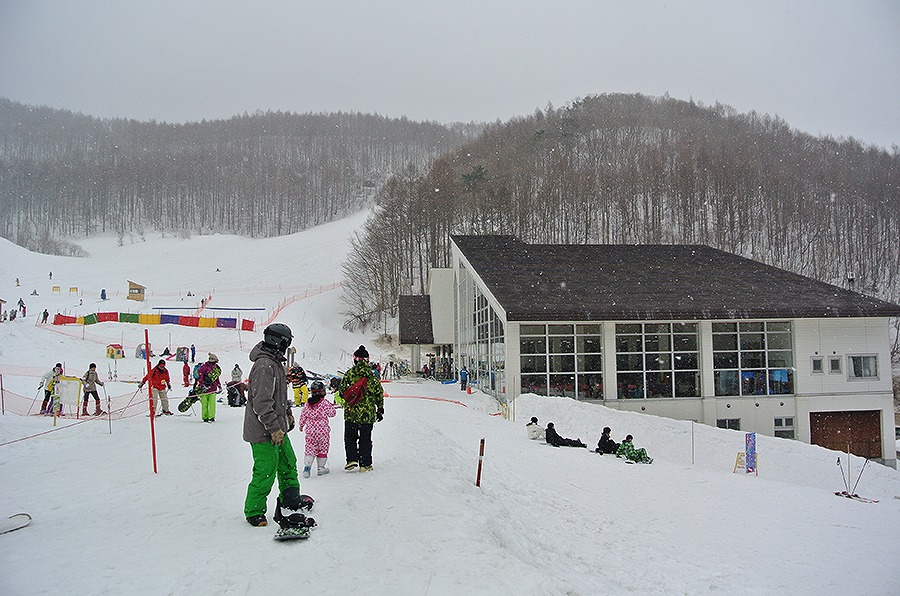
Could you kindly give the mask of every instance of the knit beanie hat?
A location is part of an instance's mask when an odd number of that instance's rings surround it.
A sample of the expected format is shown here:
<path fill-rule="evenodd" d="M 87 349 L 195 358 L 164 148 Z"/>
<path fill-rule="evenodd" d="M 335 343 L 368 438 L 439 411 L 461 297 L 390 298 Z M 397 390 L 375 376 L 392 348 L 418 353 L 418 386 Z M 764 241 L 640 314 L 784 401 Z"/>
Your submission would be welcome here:
<path fill-rule="evenodd" d="M 369 359 L 369 353 L 363 345 L 360 345 L 358 349 L 353 354 L 355 360 L 364 359 Z"/>
<path fill-rule="evenodd" d="M 208 352 L 208 361 L 211 362 L 218 362 L 218 358 L 214 353 L 210 352 L 209 354 Z"/>

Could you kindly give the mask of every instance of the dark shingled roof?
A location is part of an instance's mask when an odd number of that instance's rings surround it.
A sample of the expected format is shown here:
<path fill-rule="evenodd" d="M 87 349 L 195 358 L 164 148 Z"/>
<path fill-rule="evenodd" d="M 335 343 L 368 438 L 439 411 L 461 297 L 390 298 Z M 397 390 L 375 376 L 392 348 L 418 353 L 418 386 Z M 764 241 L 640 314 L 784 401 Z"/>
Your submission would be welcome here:
<path fill-rule="evenodd" d="M 431 313 L 430 297 L 426 295 L 399 296 L 399 343 L 411 345 L 426 345 L 434 343 Z"/>
<path fill-rule="evenodd" d="M 710 247 L 698 245 L 561 245 L 527 244 L 512 236 L 469 236 L 453 235 L 452 239 L 505 310 L 509 321 L 571 320 L 576 321 L 632 320 L 681 320 L 900 316 L 900 306 L 863 295 Z"/>

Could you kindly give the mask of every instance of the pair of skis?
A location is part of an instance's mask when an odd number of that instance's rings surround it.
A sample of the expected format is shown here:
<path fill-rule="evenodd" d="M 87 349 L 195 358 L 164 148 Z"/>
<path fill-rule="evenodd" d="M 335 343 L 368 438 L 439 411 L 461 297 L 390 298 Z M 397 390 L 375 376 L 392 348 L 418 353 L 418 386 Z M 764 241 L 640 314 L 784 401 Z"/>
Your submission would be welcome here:
<path fill-rule="evenodd" d="M 864 497 L 862 497 L 855 492 L 862 474 L 869 462 L 867 457 L 856 480 L 853 485 L 852 490 L 849 484 L 850 474 L 849 468 L 845 475 L 840 456 L 837 459 L 837 466 L 840 468 L 842 479 L 845 485 L 845 490 L 841 491 L 835 491 L 834 495 L 866 503 L 878 503 L 878 500 Z M 849 453 L 848 455 L 848 462 L 849 460 Z"/>

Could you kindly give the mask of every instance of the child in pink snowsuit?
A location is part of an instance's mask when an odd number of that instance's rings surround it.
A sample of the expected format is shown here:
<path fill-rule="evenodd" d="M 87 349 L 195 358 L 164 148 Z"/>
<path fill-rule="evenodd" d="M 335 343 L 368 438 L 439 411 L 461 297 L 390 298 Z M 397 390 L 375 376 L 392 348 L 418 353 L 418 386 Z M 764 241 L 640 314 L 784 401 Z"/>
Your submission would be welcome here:
<path fill-rule="evenodd" d="M 312 461 L 317 459 L 317 469 L 319 477 L 330 472 L 327 466 L 327 459 L 330 442 L 330 426 L 328 418 L 335 416 L 336 410 L 333 403 L 325 399 L 326 389 L 322 381 L 314 381 L 311 386 L 309 398 L 302 408 L 298 423 L 298 429 L 305 432 L 305 451 L 303 477 L 310 478 Z"/>

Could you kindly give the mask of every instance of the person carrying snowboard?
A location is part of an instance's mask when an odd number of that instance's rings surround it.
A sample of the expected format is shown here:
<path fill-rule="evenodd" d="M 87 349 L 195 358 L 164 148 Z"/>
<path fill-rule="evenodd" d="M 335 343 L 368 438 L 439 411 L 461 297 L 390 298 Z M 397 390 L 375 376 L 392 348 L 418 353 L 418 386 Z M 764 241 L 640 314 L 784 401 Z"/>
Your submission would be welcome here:
<path fill-rule="evenodd" d="M 257 527 L 266 526 L 267 498 L 277 478 L 279 488 L 278 509 L 282 505 L 295 511 L 300 508 L 300 485 L 297 470 L 297 460 L 287 433 L 295 426 L 287 393 L 287 381 L 284 368 L 285 352 L 293 339 L 289 326 L 279 323 L 273 323 L 264 329 L 264 339 L 252 349 L 249 358 L 253 363 L 249 376 L 248 400 L 246 405 L 243 426 L 243 440 L 250 443 L 253 459 L 253 469 L 244 504 L 244 515 L 249 524 Z"/>
<path fill-rule="evenodd" d="M 208 360 L 200 366 L 194 392 L 195 395 L 199 395 L 201 403 L 202 422 L 215 422 L 216 404 L 216 395 L 221 389 L 219 378 L 221 374 L 221 369 L 218 363 L 218 357 L 211 351 L 208 355 Z"/>
<path fill-rule="evenodd" d="M 87 416 L 89 415 L 88 409 L 89 397 L 93 396 L 95 400 L 95 408 L 94 415 L 103 415 L 104 413 L 101 408 L 100 401 L 96 385 L 104 386 L 104 384 L 100 379 L 96 369 L 96 363 L 91 363 L 88 370 L 82 378 L 84 397 L 82 415 Z"/>
<path fill-rule="evenodd" d="M 358 467 L 360 472 L 372 471 L 372 441 L 371 436 L 374 423 L 383 419 L 384 409 L 384 393 L 381 383 L 376 376 L 369 363 L 369 353 L 362 344 L 354 353 L 354 365 L 345 374 L 338 388 L 344 400 L 344 414 L 345 426 L 344 439 L 346 459 L 345 471 L 353 471 Z"/>
<path fill-rule="evenodd" d="M 330 426 L 328 418 L 335 416 L 336 412 L 334 404 L 325 398 L 327 392 L 324 384 L 320 381 L 314 381 L 311 386 L 310 395 L 306 403 L 302 408 L 298 423 L 298 428 L 301 432 L 305 432 L 305 450 L 303 474 L 304 479 L 310 477 L 313 460 L 317 461 L 317 474 L 321 476 L 331 472 L 327 466 L 327 460 L 330 443 Z"/>
<path fill-rule="evenodd" d="M 169 405 L 167 391 L 171 390 L 171 385 L 169 373 L 167 369 L 165 360 L 161 359 L 158 363 L 139 383 L 139 390 L 142 389 L 145 383 L 150 383 L 154 414 L 156 414 L 157 403 L 161 403 L 162 407 L 162 411 L 159 415 L 173 415 L 169 409 Z"/>

